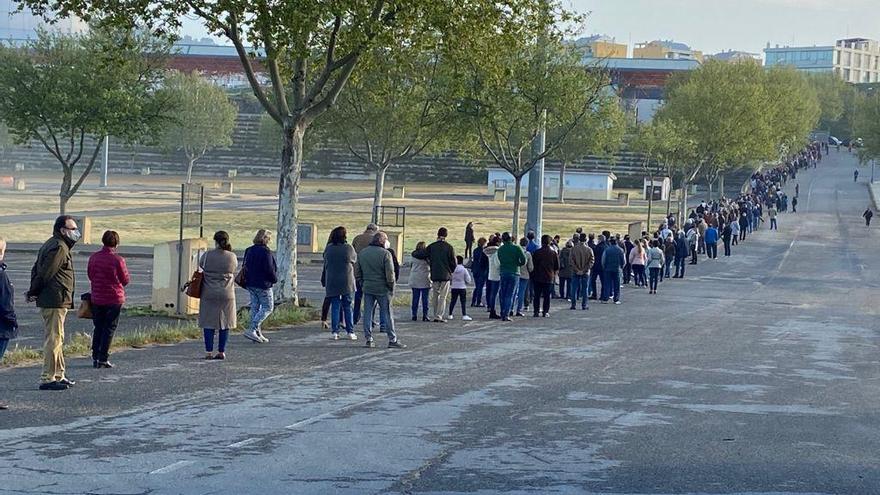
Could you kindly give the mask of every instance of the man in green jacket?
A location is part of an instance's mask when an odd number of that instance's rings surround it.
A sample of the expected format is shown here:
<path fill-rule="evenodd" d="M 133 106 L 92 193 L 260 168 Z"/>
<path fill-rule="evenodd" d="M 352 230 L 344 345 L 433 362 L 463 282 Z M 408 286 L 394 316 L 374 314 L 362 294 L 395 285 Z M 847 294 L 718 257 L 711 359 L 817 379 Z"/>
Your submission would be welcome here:
<path fill-rule="evenodd" d="M 503 245 L 498 249 L 497 253 L 500 269 L 500 285 L 501 311 L 502 321 L 510 321 L 510 316 L 513 305 L 513 300 L 514 290 L 518 284 L 520 267 L 526 263 L 526 258 L 522 248 L 512 242 L 511 235 L 507 232 L 502 233 L 502 241 Z"/>
<path fill-rule="evenodd" d="M 391 254 L 385 247 L 387 240 L 387 234 L 380 231 L 375 234 L 372 242 L 359 253 L 357 263 L 355 267 L 355 276 L 358 286 L 362 287 L 364 302 L 364 331 L 366 343 L 366 347 L 375 347 L 372 335 L 373 319 L 375 308 L 378 304 L 380 314 L 380 325 L 384 327 L 389 340 L 388 348 L 405 348 L 406 346 L 400 343 L 396 334 L 391 306 L 391 302 L 395 285 L 395 273 Z"/>
<path fill-rule="evenodd" d="M 43 355 L 44 359 L 40 390 L 66 390 L 76 383 L 65 376 L 65 363 L 63 353 L 64 331 L 65 317 L 74 304 L 75 276 L 71 253 L 71 249 L 81 237 L 76 221 L 71 216 L 63 215 L 57 218 L 53 227 L 53 236 L 45 242 L 38 252 L 37 259 L 32 269 L 30 287 L 26 295 L 27 302 L 35 302 L 41 313 L 45 329 L 45 335 Z"/>

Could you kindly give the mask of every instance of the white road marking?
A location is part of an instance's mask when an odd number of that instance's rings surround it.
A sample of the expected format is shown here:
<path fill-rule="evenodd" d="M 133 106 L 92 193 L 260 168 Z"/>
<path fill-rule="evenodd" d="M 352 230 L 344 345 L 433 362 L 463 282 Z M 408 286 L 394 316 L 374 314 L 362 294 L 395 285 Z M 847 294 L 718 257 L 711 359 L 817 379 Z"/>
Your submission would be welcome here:
<path fill-rule="evenodd" d="M 149 474 L 164 474 L 169 473 L 184 467 L 194 464 L 194 461 L 178 461 L 176 462 L 161 468 L 155 470 L 150 472 Z"/>
<path fill-rule="evenodd" d="M 380 401 L 403 392 L 403 391 L 396 392 L 387 394 L 355 403 L 343 406 L 334 410 L 301 420 L 285 427 L 287 429 L 293 429 L 314 423 L 344 411 L 367 404 Z"/>
<path fill-rule="evenodd" d="M 252 438 L 245 439 L 245 440 L 234 443 L 227 446 L 229 448 L 236 448 L 252 444 L 257 442 L 261 439 L 256 437 L 250 437 Z"/>

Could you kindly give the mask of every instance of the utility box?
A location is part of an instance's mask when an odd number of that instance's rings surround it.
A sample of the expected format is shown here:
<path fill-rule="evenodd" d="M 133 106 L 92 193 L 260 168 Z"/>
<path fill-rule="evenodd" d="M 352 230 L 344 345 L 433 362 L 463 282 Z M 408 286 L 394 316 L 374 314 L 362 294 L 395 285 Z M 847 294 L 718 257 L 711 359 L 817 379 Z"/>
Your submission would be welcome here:
<path fill-rule="evenodd" d="M 310 254 L 320 252 L 318 249 L 317 225 L 313 223 L 298 223 L 297 226 L 297 240 L 296 238 L 297 251 Z"/>
<path fill-rule="evenodd" d="M 404 248 L 404 232 L 400 230 L 396 230 L 380 229 L 387 234 L 390 247 L 396 254 L 398 261 L 402 261 L 402 252 Z"/>
<path fill-rule="evenodd" d="M 178 249 L 180 243 L 176 241 L 161 243 L 154 246 L 153 261 L 153 272 L 151 306 L 154 311 L 161 311 L 171 314 L 190 315 L 197 314 L 199 310 L 199 300 L 188 297 L 179 290 L 190 280 L 192 275 L 197 269 L 200 256 L 208 250 L 208 244 L 207 239 L 184 239 L 182 243 L 182 250 Z"/>
<path fill-rule="evenodd" d="M 644 199 L 647 200 L 652 196 L 652 201 L 666 201 L 669 197 L 671 185 L 671 181 L 669 177 L 665 177 L 661 178 L 655 178 L 652 180 L 646 177 L 643 182 L 643 189 Z"/>
<path fill-rule="evenodd" d="M 494 192 L 493 197 L 493 201 L 498 202 L 506 202 L 507 198 L 507 190 L 505 189 L 495 189 Z"/>

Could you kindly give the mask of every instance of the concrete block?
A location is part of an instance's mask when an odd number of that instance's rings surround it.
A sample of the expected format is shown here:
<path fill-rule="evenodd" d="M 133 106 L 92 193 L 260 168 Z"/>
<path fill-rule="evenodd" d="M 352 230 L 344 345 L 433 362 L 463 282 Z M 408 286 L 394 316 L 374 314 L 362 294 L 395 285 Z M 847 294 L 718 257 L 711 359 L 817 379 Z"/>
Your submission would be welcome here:
<path fill-rule="evenodd" d="M 505 189 L 495 189 L 493 197 L 493 201 L 498 202 L 506 202 L 507 190 Z"/>
<path fill-rule="evenodd" d="M 405 186 L 394 186 L 392 190 L 392 197 L 396 199 L 405 199 Z"/>
<path fill-rule="evenodd" d="M 24 180 L 20 178 L 16 178 L 13 183 L 13 190 L 18 191 L 25 191 L 26 189 L 26 184 Z"/>
<path fill-rule="evenodd" d="M 618 193 L 618 198 L 617 196 L 618 204 L 624 206 L 629 206 L 629 193 Z"/>

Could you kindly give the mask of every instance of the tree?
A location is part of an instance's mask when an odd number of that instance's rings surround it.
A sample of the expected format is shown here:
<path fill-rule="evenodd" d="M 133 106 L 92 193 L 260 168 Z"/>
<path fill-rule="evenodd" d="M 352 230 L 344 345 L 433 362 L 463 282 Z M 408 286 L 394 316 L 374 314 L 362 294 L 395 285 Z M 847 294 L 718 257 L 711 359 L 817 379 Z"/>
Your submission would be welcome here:
<path fill-rule="evenodd" d="M 859 106 L 857 111 L 854 116 L 855 130 L 856 134 L 863 139 L 863 146 L 858 149 L 859 158 L 861 162 L 866 162 L 870 160 L 877 160 L 880 156 L 880 93 L 876 93 L 868 97 L 865 97 Z"/>
<path fill-rule="evenodd" d="M 466 77 L 465 94 L 459 109 L 466 123 L 471 126 L 476 136 L 481 156 L 488 156 L 493 163 L 510 173 L 514 179 L 514 202 L 512 226 L 513 235 L 518 237 L 522 178 L 541 160 L 554 154 L 565 144 L 568 137 L 595 109 L 609 83 L 608 75 L 597 67 L 583 65 L 580 54 L 575 50 L 562 44 L 559 40 L 543 36 L 540 40 L 498 53 L 496 60 L 473 65 Z M 532 153 L 533 142 L 543 129 L 556 140 L 548 142 L 543 153 Z"/>
<path fill-rule="evenodd" d="M 450 141 L 445 138 L 455 133 L 451 123 L 452 107 L 449 103 L 449 63 L 436 46 L 409 46 L 394 51 L 374 50 L 365 55 L 365 59 L 354 73 L 339 101 L 339 105 L 319 121 L 323 134 L 334 140 L 341 140 L 355 157 L 375 172 L 375 186 L 372 208 L 373 222 L 382 203 L 386 172 L 393 164 L 433 150 L 441 150 Z"/>
<path fill-rule="evenodd" d="M 823 72 L 819 73 L 809 73 L 806 79 L 817 95 L 820 108 L 820 115 L 817 127 L 839 137 L 847 137 L 851 132 L 855 109 L 852 104 L 856 91 L 855 86 L 841 79 L 838 75 L 831 72 Z"/>
<path fill-rule="evenodd" d="M 444 46 L 463 51 L 477 39 L 497 37 L 498 32 L 526 33 L 531 27 L 552 24 L 559 16 L 558 0 L 478 0 L 463 2 L 456 0 L 312 0 L 277 2 L 258 0 L 251 2 L 217 2 L 209 0 L 158 0 L 150 2 L 139 0 L 16 0 L 38 14 L 46 17 L 76 15 L 85 19 L 98 18 L 105 22 L 123 26 L 144 25 L 159 33 L 176 32 L 183 18 L 195 16 L 212 32 L 229 40 L 236 49 L 253 92 L 269 116 L 276 122 L 283 144 L 280 161 L 277 241 L 279 282 L 278 293 L 281 299 L 297 303 L 296 231 L 304 136 L 312 123 L 334 105 L 363 55 L 370 50 L 385 48 L 390 50 L 413 43 L 424 37 L 437 37 L 447 41 Z M 268 83 L 264 84 L 258 74 L 259 69 L 268 74 Z M 394 33 L 403 33 L 413 39 L 404 39 Z"/>
<path fill-rule="evenodd" d="M 588 155 L 594 155 L 609 157 L 620 148 L 626 129 L 626 116 L 622 109 L 620 100 L 613 92 L 607 91 L 601 96 L 592 109 L 578 125 L 562 140 L 562 144 L 552 156 L 561 162 L 560 169 L 558 199 L 560 203 L 564 203 L 565 193 L 565 175 L 567 167 L 576 161 Z M 551 135 L 547 136 L 551 143 L 560 140 L 563 136 Z"/>
<path fill-rule="evenodd" d="M 166 149 L 181 150 L 186 158 L 187 171 L 186 182 L 191 183 L 193 166 L 206 152 L 212 149 L 231 145 L 237 110 L 224 91 L 194 72 L 189 74 L 174 72 L 167 76 L 161 91 L 162 96 L 174 110 L 173 122 L 166 127 L 161 137 L 161 143 Z"/>
<path fill-rule="evenodd" d="M 648 123 L 636 124 L 634 136 L 629 145 L 630 150 L 642 154 L 641 165 L 653 188 L 654 178 L 662 174 L 668 169 L 676 143 L 674 124 L 661 119 L 655 119 Z M 648 196 L 647 227 L 651 227 L 653 200 L 653 190 L 650 190 Z"/>
<path fill-rule="evenodd" d="M 765 71 L 763 81 L 769 103 L 766 116 L 772 122 L 768 127 L 771 134 L 769 140 L 777 145 L 778 156 L 786 156 L 799 151 L 808 143 L 810 134 L 816 127 L 822 113 L 820 101 L 815 89 L 804 74 L 789 66 L 776 66 Z"/>
<path fill-rule="evenodd" d="M 68 201 L 79 189 L 92 170 L 103 144 L 105 136 L 112 135 L 124 142 L 158 134 L 158 127 L 165 122 L 163 101 L 155 96 L 154 90 L 161 82 L 164 57 L 168 51 L 167 43 L 139 31 L 94 29 L 88 35 L 76 36 L 39 32 L 38 37 L 20 47 L 0 46 L 0 115 L 16 142 L 21 144 L 36 140 L 60 163 L 63 174 L 59 195 L 61 213 L 65 212 Z"/>

